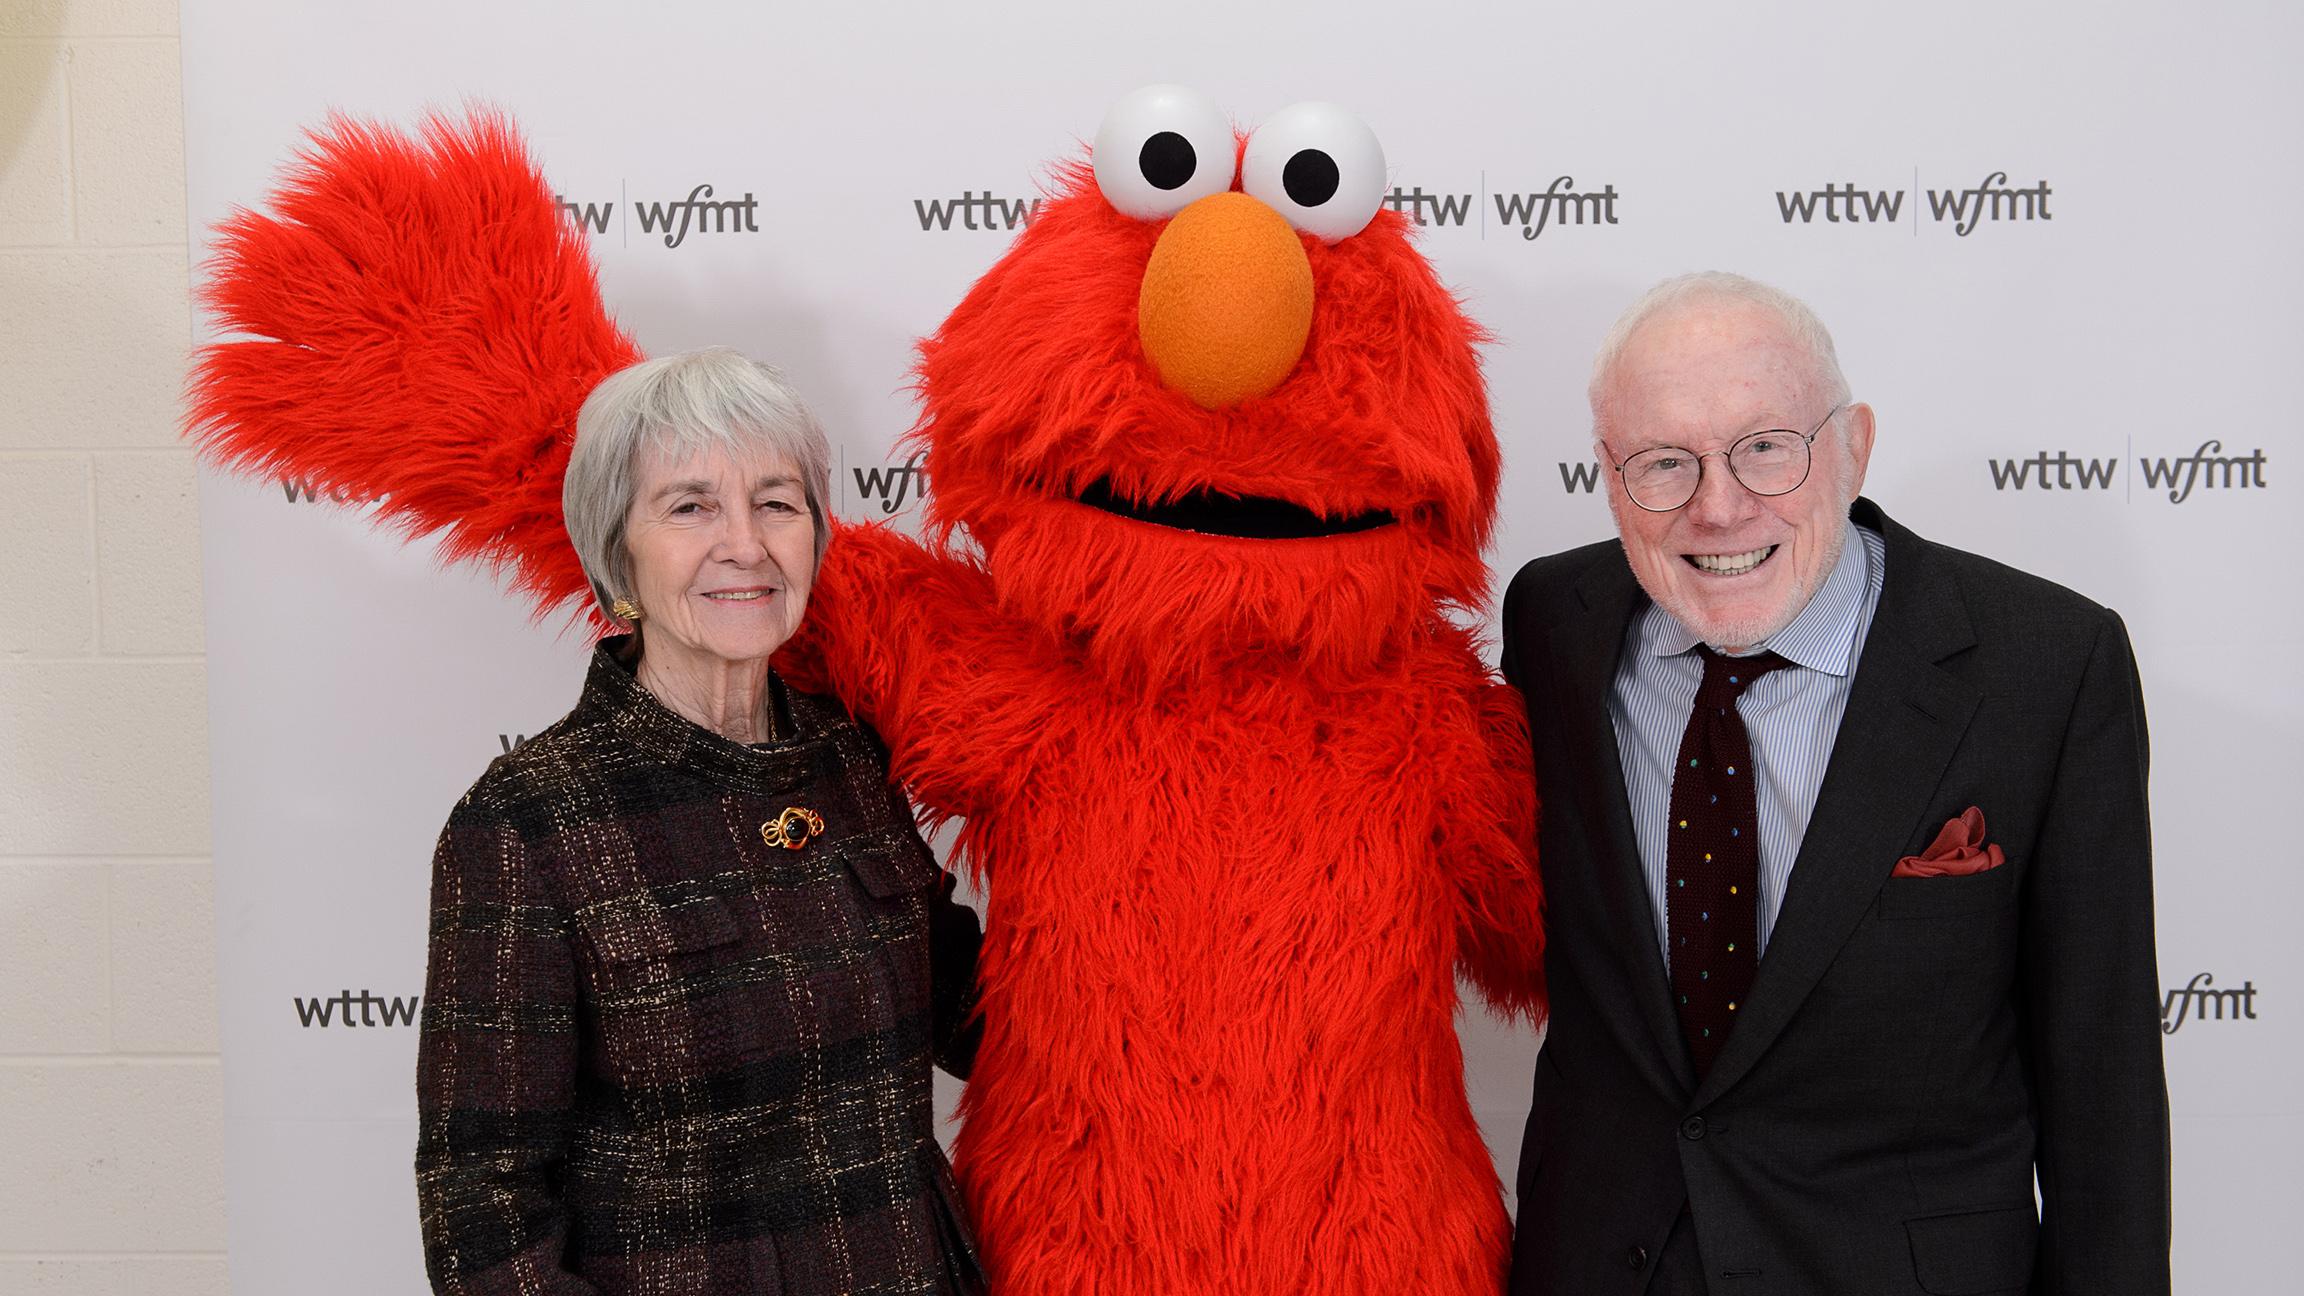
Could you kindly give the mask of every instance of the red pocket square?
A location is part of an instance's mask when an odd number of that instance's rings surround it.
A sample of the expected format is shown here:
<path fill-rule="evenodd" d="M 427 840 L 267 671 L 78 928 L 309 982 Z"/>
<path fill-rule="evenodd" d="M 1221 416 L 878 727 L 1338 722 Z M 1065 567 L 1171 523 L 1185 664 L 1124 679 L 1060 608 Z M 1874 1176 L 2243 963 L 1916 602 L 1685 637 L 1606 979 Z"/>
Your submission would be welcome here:
<path fill-rule="evenodd" d="M 1891 877 L 1923 877 L 1966 876 L 2000 867 L 2006 861 L 2002 847 L 1985 841 L 1986 831 L 1984 818 L 1980 808 L 1972 806 L 1960 815 L 1948 820 L 1923 855 L 1901 857 L 1892 872 Z"/>

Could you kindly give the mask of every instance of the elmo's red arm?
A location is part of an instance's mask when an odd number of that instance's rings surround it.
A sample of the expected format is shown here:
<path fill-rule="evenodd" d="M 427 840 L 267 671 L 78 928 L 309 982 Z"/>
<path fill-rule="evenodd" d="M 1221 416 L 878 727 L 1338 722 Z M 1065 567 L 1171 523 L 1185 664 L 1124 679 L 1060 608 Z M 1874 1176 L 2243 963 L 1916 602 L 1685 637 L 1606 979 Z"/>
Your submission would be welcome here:
<path fill-rule="evenodd" d="M 1013 693 L 1031 678 L 1014 666 L 1013 632 L 988 615 L 995 598 L 982 568 L 932 549 L 883 525 L 834 522 L 832 537 L 799 631 L 774 659 L 778 670 L 794 687 L 831 695 L 879 734 L 891 752 L 891 771 L 933 819 L 971 816 L 982 809 L 995 780 L 1014 770 L 1020 747 L 1038 731 Z"/>
<path fill-rule="evenodd" d="M 1537 805 L 1524 706 L 1516 689 L 1496 681 L 1464 641 L 1444 644 L 1444 660 L 1427 678 L 1454 680 L 1463 697 L 1470 732 L 1451 735 L 1438 759 L 1444 773 L 1439 859 L 1458 887 L 1463 903 L 1458 924 L 1459 970 L 1498 1012 L 1540 1023 L 1545 1013 L 1543 905 L 1535 844 Z"/>

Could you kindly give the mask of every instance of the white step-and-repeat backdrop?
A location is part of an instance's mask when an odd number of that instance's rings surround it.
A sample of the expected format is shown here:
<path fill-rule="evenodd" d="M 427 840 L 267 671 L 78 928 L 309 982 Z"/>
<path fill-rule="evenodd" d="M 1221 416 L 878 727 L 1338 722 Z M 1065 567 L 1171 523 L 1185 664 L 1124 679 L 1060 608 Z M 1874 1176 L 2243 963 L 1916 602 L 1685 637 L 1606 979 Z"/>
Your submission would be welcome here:
<path fill-rule="evenodd" d="M 909 353 L 1010 241 L 1055 161 L 1077 155 L 1113 98 L 1153 80 L 1198 87 L 1247 125 L 1312 97 L 1348 104 L 1375 126 L 1393 169 L 1391 203 L 1423 224 L 1423 247 L 1497 338 L 1486 363 L 1508 467 L 1494 569 L 1608 533 L 1581 397 L 1590 354 L 1612 316 L 1655 278 L 1704 266 L 1749 272 L 1807 297 L 1836 331 L 1849 380 L 1881 421 L 1868 492 L 1917 530 L 2043 573 L 2121 609 L 2133 630 L 2152 716 L 2164 1031 L 2175 1114 L 2178 1290 L 2204 1294 L 2268 1290 L 2302 1195 L 2304 1038 L 2296 1017 L 2304 685 L 2299 684 L 2298 356 L 2304 353 L 2302 18 L 2275 3 L 1827 4 L 1239 5 L 1209 2 L 855 6 L 186 0 L 182 24 L 193 237 L 236 206 L 260 203 L 307 128 L 333 109 L 410 125 L 423 109 L 483 99 L 517 116 L 572 215 L 591 229 L 611 306 L 650 352 L 726 343 L 787 368 L 835 433 L 838 510 L 852 516 L 914 515 L 922 486 L 890 448 L 910 422 Z M 422 1291 L 412 1180 L 414 1018 L 422 982 L 429 847 L 448 807 L 491 758 L 560 715 L 575 698 L 586 648 L 480 576 L 371 532 L 357 502 L 315 497 L 302 482 L 203 479 L 234 1285 L 245 1296 Z M 1463 1033 L 1472 1096 L 1509 1183 L 1536 1042 L 1468 1011 Z M 683 221 L 704 199 L 733 217 Z"/>

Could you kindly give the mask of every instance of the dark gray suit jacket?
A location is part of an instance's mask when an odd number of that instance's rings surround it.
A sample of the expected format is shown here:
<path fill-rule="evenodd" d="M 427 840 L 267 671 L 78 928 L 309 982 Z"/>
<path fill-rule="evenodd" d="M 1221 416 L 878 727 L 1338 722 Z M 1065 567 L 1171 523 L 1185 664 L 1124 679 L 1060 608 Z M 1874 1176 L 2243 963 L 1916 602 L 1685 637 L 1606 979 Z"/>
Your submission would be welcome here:
<path fill-rule="evenodd" d="M 1828 770 L 1747 1006 L 1713 1069 L 1699 1086 L 1679 1033 L 1635 843 L 1607 701 L 1623 643 L 1645 601 L 1615 541 L 1532 561 L 1514 579 L 1504 609 L 1504 673 L 1526 696 L 1543 811 L 1539 854 L 1547 892 L 1551 1018 L 1519 1166 L 1514 1296 L 1606 1296 L 1644 1291 L 1684 1203 L 1690 1211 L 1710 1293 L 1832 1296 L 2167 1293 L 2169 1181 L 2146 792 L 2147 744 L 2139 686 L 2125 631 L 2116 614 L 2056 585 L 1917 537 L 1860 499 L 1851 516 L 1886 536 L 1885 584 Z M 1890 878 L 1898 858 L 1923 852 L 1947 819 L 1977 805 L 2007 864 L 1968 877 Z"/>

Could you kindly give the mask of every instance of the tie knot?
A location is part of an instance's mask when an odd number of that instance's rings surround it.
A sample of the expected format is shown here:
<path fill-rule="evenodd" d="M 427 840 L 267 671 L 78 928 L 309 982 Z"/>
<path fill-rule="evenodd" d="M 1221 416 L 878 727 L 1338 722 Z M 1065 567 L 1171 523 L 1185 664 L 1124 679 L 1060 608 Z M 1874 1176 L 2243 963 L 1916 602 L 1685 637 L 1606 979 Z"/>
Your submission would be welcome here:
<path fill-rule="evenodd" d="M 1697 647 L 1704 662 L 1704 674 L 1699 693 L 1715 697 L 1737 698 L 1758 678 L 1772 671 L 1793 664 L 1786 659 L 1772 652 L 1765 652 L 1745 657 L 1730 657 L 1719 654 L 1706 645 Z"/>

